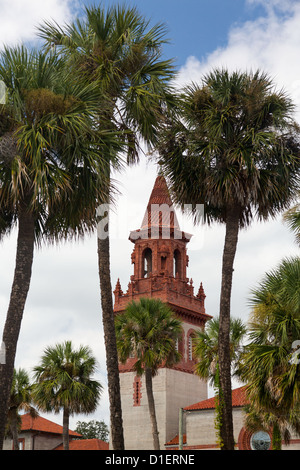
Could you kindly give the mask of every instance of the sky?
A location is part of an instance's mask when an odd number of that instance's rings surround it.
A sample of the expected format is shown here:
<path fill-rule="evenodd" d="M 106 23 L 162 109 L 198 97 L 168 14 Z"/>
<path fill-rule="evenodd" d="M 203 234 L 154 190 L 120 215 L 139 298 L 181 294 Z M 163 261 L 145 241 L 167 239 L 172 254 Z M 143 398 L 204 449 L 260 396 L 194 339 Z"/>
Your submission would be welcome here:
<path fill-rule="evenodd" d="M 169 42 L 164 49 L 164 58 L 173 58 L 177 69 L 176 86 L 181 87 L 193 81 L 200 82 L 203 75 L 215 67 L 225 67 L 231 70 L 263 70 L 272 77 L 277 88 L 284 88 L 296 105 L 295 117 L 300 121 L 300 0 L 151 0 L 127 1 L 127 5 L 134 5 L 153 24 L 162 22 L 167 25 Z M 75 428 L 77 421 L 94 419 L 109 422 L 109 414 L 104 344 L 101 313 L 99 280 L 97 264 L 97 237 L 96 233 L 80 241 L 36 249 L 31 284 L 21 329 L 15 367 L 22 367 L 31 372 L 47 346 L 70 339 L 75 347 L 81 344 L 90 346 L 99 363 L 96 378 L 104 385 L 104 392 L 97 411 L 92 415 L 71 417 L 71 428 Z M 245 231 L 240 232 L 234 269 L 232 299 L 232 315 L 247 322 L 250 311 L 248 301 L 251 289 L 257 285 L 267 271 L 274 269 L 283 258 L 300 254 L 292 235 L 279 217 L 266 223 L 254 223 Z M 125 290 L 133 272 L 130 257 L 133 247 L 128 238 L 129 232 L 140 227 L 157 172 L 155 165 L 142 154 L 140 164 L 116 175 L 120 192 L 112 219 L 111 242 L 111 273 L 113 289 L 118 278 Z M 0 0 L 0 51 L 6 45 L 21 43 L 39 47 L 35 27 L 44 20 L 55 21 L 62 26 L 84 15 L 84 7 L 99 2 L 64 0 Z M 218 315 L 221 278 L 221 265 L 225 228 L 219 225 L 195 227 L 177 211 L 181 229 L 193 234 L 189 247 L 189 262 L 188 276 L 194 280 L 195 291 L 202 281 L 206 294 L 206 312 L 214 316 Z M 1 336 L 8 305 L 14 269 L 16 246 L 16 232 L 0 242 L 0 332 Z M 44 415 L 61 425 L 62 416 Z M 103 5 L 110 5 L 117 2 L 107 0 Z"/>

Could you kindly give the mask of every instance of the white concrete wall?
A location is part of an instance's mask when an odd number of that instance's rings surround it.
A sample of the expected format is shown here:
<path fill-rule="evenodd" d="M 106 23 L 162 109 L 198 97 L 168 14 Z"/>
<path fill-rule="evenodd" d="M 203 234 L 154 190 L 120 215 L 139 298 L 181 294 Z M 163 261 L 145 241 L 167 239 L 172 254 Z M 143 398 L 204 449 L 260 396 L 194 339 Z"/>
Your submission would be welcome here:
<path fill-rule="evenodd" d="M 187 443 L 188 447 L 193 447 L 203 446 L 207 449 L 213 449 L 216 443 L 215 418 L 215 410 L 206 410 L 196 411 L 185 412 L 186 425 Z M 240 432 L 244 425 L 244 413 L 242 408 L 233 408 L 233 417 L 234 439 L 237 445 Z M 282 445 L 282 450 L 300 450 L 300 442 L 296 442 L 300 439 L 295 433 L 291 433 L 292 439 L 289 446 Z"/>
<path fill-rule="evenodd" d="M 21 432 L 18 437 L 21 439 L 25 439 L 24 444 L 24 450 L 51 450 L 53 449 L 62 443 L 62 436 L 57 435 L 53 434 L 42 433 L 38 433 L 34 431 L 30 431 L 26 432 Z M 12 438 L 4 439 L 3 450 L 12 450 L 13 448 Z M 32 448 L 34 444 L 34 449 Z"/>
<path fill-rule="evenodd" d="M 193 374 L 183 372 L 165 368 L 159 370 L 158 375 L 153 378 L 154 395 L 159 434 L 160 444 L 161 449 L 164 449 L 164 444 L 175 436 L 178 432 L 178 426 L 179 408 L 184 407 L 207 398 L 207 389 L 206 384 Z M 145 378 L 141 376 L 141 392 L 142 394 L 140 406 L 133 406 L 133 385 L 136 374 L 135 372 L 120 373 L 123 423 L 124 430 L 125 448 L 128 450 L 146 450 L 153 449 L 152 431 L 149 414 L 147 397 L 145 385 Z"/>

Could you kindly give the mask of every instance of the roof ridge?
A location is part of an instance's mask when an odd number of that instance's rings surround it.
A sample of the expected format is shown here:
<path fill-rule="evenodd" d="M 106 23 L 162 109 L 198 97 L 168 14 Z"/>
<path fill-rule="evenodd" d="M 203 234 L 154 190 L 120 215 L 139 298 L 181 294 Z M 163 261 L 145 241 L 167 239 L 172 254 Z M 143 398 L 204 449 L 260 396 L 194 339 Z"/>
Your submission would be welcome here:
<path fill-rule="evenodd" d="M 159 174 L 156 178 L 153 188 L 151 192 L 144 217 L 142 222 L 141 229 L 149 228 L 153 226 L 166 226 L 171 228 L 175 228 L 179 230 L 179 225 L 173 204 L 166 181 L 164 176 Z M 158 208 L 161 210 L 157 210 L 157 206 L 161 206 L 166 204 L 172 210 L 167 210 L 165 214 L 161 214 L 163 208 Z"/>
<path fill-rule="evenodd" d="M 235 407 L 245 406 L 248 402 L 246 396 L 246 386 L 244 385 L 242 386 L 232 390 L 232 406 Z M 208 409 L 214 409 L 215 407 L 216 396 L 214 396 L 201 401 L 191 405 L 184 408 L 185 411 L 197 410 Z"/>
<path fill-rule="evenodd" d="M 25 414 L 21 415 L 21 429 L 24 431 L 28 431 L 32 430 L 52 433 L 57 434 L 62 434 L 63 430 L 63 426 L 62 426 L 39 415 L 35 418 L 30 415 L 30 412 Z M 69 434 L 75 436 L 82 436 L 75 431 L 69 430 Z"/>

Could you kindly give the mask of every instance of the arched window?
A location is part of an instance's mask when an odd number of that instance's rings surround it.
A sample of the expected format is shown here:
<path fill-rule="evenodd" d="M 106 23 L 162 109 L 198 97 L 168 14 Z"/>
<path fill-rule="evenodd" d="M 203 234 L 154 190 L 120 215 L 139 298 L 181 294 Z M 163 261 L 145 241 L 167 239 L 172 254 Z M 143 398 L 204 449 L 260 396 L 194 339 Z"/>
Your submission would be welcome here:
<path fill-rule="evenodd" d="M 188 339 L 188 356 L 189 360 L 193 360 L 193 339 L 191 334 Z"/>
<path fill-rule="evenodd" d="M 174 252 L 173 263 L 173 274 L 175 278 L 177 274 L 178 275 L 181 277 L 181 254 L 179 250 L 177 249 L 176 248 Z"/>
<path fill-rule="evenodd" d="M 161 256 L 161 269 L 163 272 L 166 268 L 166 263 L 167 257 L 165 256 Z"/>
<path fill-rule="evenodd" d="M 195 360 L 194 351 L 194 342 L 193 340 L 195 336 L 195 331 L 193 330 L 189 330 L 189 331 L 187 334 L 187 359 L 191 361 L 193 361 Z"/>
<path fill-rule="evenodd" d="M 143 272 L 143 276 L 141 276 L 145 278 L 149 276 L 152 271 L 152 251 L 150 248 L 146 248 L 143 253 L 143 268 L 142 266 Z"/>
<path fill-rule="evenodd" d="M 184 350 L 184 342 L 182 334 L 176 341 L 175 346 L 175 350 L 180 353 L 183 358 Z"/>

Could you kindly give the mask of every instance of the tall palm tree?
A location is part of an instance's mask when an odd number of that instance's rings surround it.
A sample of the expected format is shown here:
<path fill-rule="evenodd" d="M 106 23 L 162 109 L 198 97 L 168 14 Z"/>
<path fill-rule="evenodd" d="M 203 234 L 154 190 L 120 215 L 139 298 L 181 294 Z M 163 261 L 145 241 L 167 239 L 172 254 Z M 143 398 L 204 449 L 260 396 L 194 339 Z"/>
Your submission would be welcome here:
<path fill-rule="evenodd" d="M 289 435 L 286 430 L 291 427 L 300 434 L 300 409 L 299 405 L 300 393 L 300 362 L 299 353 L 300 323 L 300 259 L 296 257 L 283 260 L 277 268 L 266 274 L 257 288 L 253 289 L 250 301 L 252 308 L 252 314 L 249 326 L 249 337 L 251 341 L 247 346 L 240 365 L 239 375 L 247 384 L 247 394 L 251 403 L 251 411 L 259 414 L 263 424 L 277 430 L 279 437 L 276 444 L 276 448 L 280 447 L 281 439 L 288 440 Z"/>
<path fill-rule="evenodd" d="M 179 338 L 182 332 L 181 322 L 174 315 L 170 308 L 159 299 L 149 298 L 142 298 L 137 302 L 132 301 L 128 304 L 124 313 L 116 317 L 116 325 L 117 345 L 121 362 L 125 363 L 127 359 L 133 355 L 137 358 L 134 367 L 138 375 L 145 374 L 146 389 L 153 437 L 153 445 L 155 450 L 160 450 L 159 435 L 157 425 L 152 379 L 158 372 L 159 367 L 163 365 L 167 367 L 180 360 L 180 355 L 176 349 L 176 342 Z"/>
<path fill-rule="evenodd" d="M 15 271 L 3 334 L 6 360 L 4 364 L 0 364 L 0 449 L 2 446 L 17 345 L 26 300 L 30 284 L 34 250 L 36 245 L 66 237 L 79 236 L 96 227 L 96 208 L 99 202 L 107 199 L 107 193 L 104 197 L 105 164 L 99 152 L 101 142 L 107 140 L 107 135 L 101 136 L 95 125 L 95 113 L 99 105 L 99 91 L 95 86 L 81 83 L 72 76 L 61 59 L 54 55 L 34 50 L 30 51 L 22 46 L 13 48 L 7 48 L 0 54 L 0 79 L 4 81 L 7 91 L 7 101 L 0 109 L 0 237 L 4 236 L 17 224 L 18 235 Z"/>
<path fill-rule="evenodd" d="M 220 384 L 224 398 L 224 411 L 222 419 L 222 439 L 226 450 L 234 449 L 232 416 L 230 366 L 230 307 L 234 261 L 240 228 L 248 226 L 254 218 L 265 220 L 270 217 L 274 217 L 289 206 L 294 197 L 299 180 L 300 159 L 299 154 L 299 128 L 293 120 L 293 104 L 283 91 L 276 91 L 271 80 L 264 73 L 230 72 L 217 69 L 205 76 L 200 84 L 193 84 L 183 90 L 181 111 L 178 120 L 166 123 L 161 135 L 160 152 L 160 162 L 169 181 L 169 186 L 174 194 L 174 201 L 182 205 L 191 203 L 197 210 L 197 204 L 205 204 L 205 220 L 209 223 L 215 220 L 226 224 L 226 230 L 223 254 L 220 302 L 219 356 L 220 376 Z"/>
<path fill-rule="evenodd" d="M 194 339 L 194 353 L 197 360 L 195 371 L 197 375 L 206 380 L 209 380 L 211 385 L 214 387 L 216 395 L 215 414 L 215 426 L 217 441 L 221 448 L 223 444 L 221 433 L 222 412 L 223 402 L 223 396 L 219 386 L 220 379 L 219 374 L 218 345 L 219 337 L 219 318 L 212 318 L 206 325 L 205 330 L 200 330 L 196 332 Z M 236 375 L 239 365 L 241 355 L 243 351 L 243 342 L 247 333 L 247 328 L 240 318 L 230 318 L 230 355 L 232 375 Z"/>
<path fill-rule="evenodd" d="M 162 47 L 165 42 L 165 25 L 159 24 L 150 27 L 148 22 L 135 8 L 118 6 L 113 6 L 106 9 L 102 7 L 90 7 L 85 10 L 86 18 L 77 21 L 63 28 L 56 24 L 46 23 L 39 28 L 39 34 L 50 48 L 55 46 L 63 55 L 73 69 L 80 72 L 86 79 L 97 84 L 107 98 L 105 106 L 101 100 L 99 107 L 99 120 L 103 129 L 113 129 L 117 131 L 120 141 L 127 146 L 127 164 L 138 162 L 141 139 L 149 146 L 156 140 L 158 124 L 162 115 L 162 109 L 174 101 L 169 84 L 174 72 L 171 61 L 162 59 Z M 102 315 L 106 353 L 106 359 L 110 405 L 111 435 L 113 449 L 122 450 L 124 445 L 120 390 L 118 370 L 118 360 L 115 335 L 110 267 L 110 248 L 108 214 L 104 211 L 105 224 L 105 234 L 98 238 L 98 259 L 100 280 Z"/>
<path fill-rule="evenodd" d="M 33 417 L 37 417 L 38 414 L 36 410 L 32 405 L 32 386 L 30 382 L 29 376 L 25 369 L 19 368 L 17 371 L 15 368 L 14 372 L 11 390 L 9 406 L 7 426 L 7 430 L 6 434 L 10 433 L 13 439 L 13 446 L 14 450 L 19 450 L 19 444 L 18 440 L 19 428 L 21 423 L 21 419 L 19 413 L 20 411 L 24 411 L 28 413 Z"/>
<path fill-rule="evenodd" d="M 96 360 L 88 346 L 81 346 L 75 350 L 70 340 L 63 343 L 57 344 L 53 347 L 46 348 L 38 366 L 34 367 L 35 378 L 36 382 L 33 386 L 33 396 L 35 402 L 42 411 L 59 413 L 63 409 L 63 440 L 64 450 L 69 450 L 69 417 L 75 414 L 84 413 L 89 414 L 95 410 L 99 401 L 102 389 L 102 385 L 91 377 L 96 372 Z"/>

